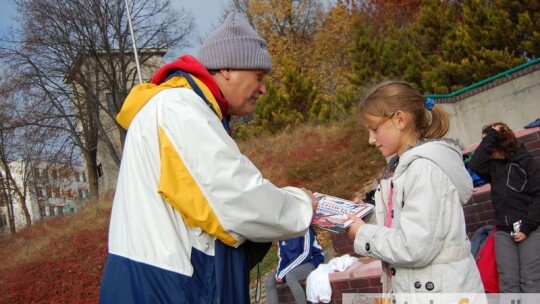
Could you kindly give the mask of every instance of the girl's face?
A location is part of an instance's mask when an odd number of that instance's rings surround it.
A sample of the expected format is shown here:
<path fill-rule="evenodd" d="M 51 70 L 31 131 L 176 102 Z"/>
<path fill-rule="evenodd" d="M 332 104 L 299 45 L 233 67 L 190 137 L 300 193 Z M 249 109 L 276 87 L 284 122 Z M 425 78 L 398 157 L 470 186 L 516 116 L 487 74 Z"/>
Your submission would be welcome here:
<path fill-rule="evenodd" d="M 403 112 L 398 111 L 390 116 L 375 124 L 369 124 L 367 127 L 369 134 L 369 144 L 375 146 L 381 153 L 386 158 L 396 154 L 401 155 L 413 141 L 407 139 L 409 138 L 404 131 L 405 127 L 405 117 L 403 116 Z M 367 117 L 371 121 L 376 121 L 377 117 Z"/>

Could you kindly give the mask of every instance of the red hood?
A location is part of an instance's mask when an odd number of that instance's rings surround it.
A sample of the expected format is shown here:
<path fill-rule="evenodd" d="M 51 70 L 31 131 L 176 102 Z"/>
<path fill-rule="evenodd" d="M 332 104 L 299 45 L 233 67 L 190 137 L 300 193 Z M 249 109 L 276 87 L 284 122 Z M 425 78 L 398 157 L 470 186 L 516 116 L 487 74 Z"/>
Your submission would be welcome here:
<path fill-rule="evenodd" d="M 168 76 L 176 70 L 181 70 L 194 76 L 203 82 L 209 89 L 218 103 L 222 114 L 225 116 L 228 114 L 228 102 L 222 95 L 220 90 L 212 76 L 204 66 L 194 57 L 190 55 L 183 55 L 173 62 L 162 66 L 152 77 L 151 83 L 158 85 L 164 81 Z"/>

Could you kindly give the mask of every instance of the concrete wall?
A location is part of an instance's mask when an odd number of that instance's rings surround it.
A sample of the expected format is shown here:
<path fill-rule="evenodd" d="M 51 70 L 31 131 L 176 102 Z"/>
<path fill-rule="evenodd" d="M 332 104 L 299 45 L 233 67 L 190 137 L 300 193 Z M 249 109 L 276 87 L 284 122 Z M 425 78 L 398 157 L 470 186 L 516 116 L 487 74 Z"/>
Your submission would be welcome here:
<path fill-rule="evenodd" d="M 501 121 L 509 125 L 514 131 L 521 129 L 529 123 L 540 117 L 540 63 L 484 85 L 454 98 L 436 100 L 449 112 L 451 123 L 448 137 L 459 139 L 465 146 L 469 145 L 480 140 L 482 127 L 490 123 Z"/>

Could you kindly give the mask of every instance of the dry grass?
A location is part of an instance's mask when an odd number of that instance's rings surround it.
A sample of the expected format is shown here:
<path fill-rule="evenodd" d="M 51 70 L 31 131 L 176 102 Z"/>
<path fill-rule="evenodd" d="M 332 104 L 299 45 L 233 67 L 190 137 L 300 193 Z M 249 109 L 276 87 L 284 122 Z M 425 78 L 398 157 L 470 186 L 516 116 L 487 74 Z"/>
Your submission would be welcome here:
<path fill-rule="evenodd" d="M 107 232 L 110 213 L 110 199 L 102 202 L 90 204 L 86 209 L 78 214 L 43 220 L 14 236 L 0 237 L 0 303 L 97 303 L 99 295 L 99 283 L 107 249 Z M 384 159 L 367 144 L 366 132 L 354 121 L 346 121 L 335 125 L 322 127 L 304 126 L 290 132 L 271 137 L 261 137 L 239 142 L 240 149 L 262 170 L 264 176 L 278 186 L 293 185 L 345 198 L 362 197 L 372 180 L 384 165 Z M 277 262 L 275 245 L 260 265 L 262 276 L 274 268 Z M 318 230 L 318 238 L 324 250 L 333 245 L 327 232 Z M 252 270 L 252 278 L 256 275 Z"/>
<path fill-rule="evenodd" d="M 15 235 L 0 238 L 0 303 L 96 303 L 98 298 L 99 282 L 106 254 L 106 239 L 108 223 L 110 215 L 110 201 L 105 201 L 98 203 L 91 203 L 82 212 L 72 215 L 43 220 Z"/>
<path fill-rule="evenodd" d="M 330 126 L 302 126 L 288 133 L 283 133 L 273 137 L 255 138 L 240 142 L 239 146 L 243 153 L 248 156 L 261 171 L 265 177 L 278 186 L 302 186 L 314 192 L 320 192 L 352 200 L 356 196 L 362 198 L 371 186 L 373 180 L 384 166 L 384 159 L 378 152 L 368 145 L 366 131 L 354 119 Z M 276 248 L 275 244 L 260 265 L 261 274 L 265 275 L 276 267 L 277 263 Z M 329 232 L 317 230 L 319 242 L 325 251 L 333 246 Z M 253 282 L 256 277 L 256 271 L 252 271 L 251 276 Z"/>
<path fill-rule="evenodd" d="M 330 126 L 302 126 L 289 133 L 283 133 L 273 137 L 252 139 L 239 143 L 242 152 L 248 156 L 262 172 L 264 176 L 279 186 L 291 185 L 304 187 L 311 190 L 350 199 L 357 195 L 362 195 L 384 165 L 384 158 L 367 143 L 367 133 L 354 119 Z"/>

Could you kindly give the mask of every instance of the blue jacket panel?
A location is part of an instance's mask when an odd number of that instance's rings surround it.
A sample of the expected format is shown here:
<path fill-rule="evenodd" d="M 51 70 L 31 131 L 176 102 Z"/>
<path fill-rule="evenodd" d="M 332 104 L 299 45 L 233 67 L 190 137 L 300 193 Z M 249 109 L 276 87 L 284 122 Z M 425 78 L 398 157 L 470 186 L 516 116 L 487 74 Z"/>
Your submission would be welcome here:
<path fill-rule="evenodd" d="M 109 253 L 105 266 L 100 286 L 100 304 L 119 303 L 127 304 L 134 303 L 141 303 L 164 304 L 168 303 L 193 304 L 204 304 L 225 303 L 250 304 L 249 291 L 249 266 L 246 260 L 246 249 L 244 245 L 237 248 L 228 246 L 217 240 L 215 244 L 215 256 L 209 256 L 196 249 L 192 249 L 191 260 L 194 271 L 191 277 Z"/>
<path fill-rule="evenodd" d="M 276 278 L 286 282 L 286 274 L 292 269 L 300 265 L 307 263 L 312 263 L 317 268 L 324 260 L 324 256 L 322 251 L 322 247 L 318 243 L 314 229 L 310 227 L 307 233 L 303 236 L 287 240 L 279 241 L 278 252 L 279 261 L 276 273 Z"/>
<path fill-rule="evenodd" d="M 154 303 L 209 304 L 216 303 L 216 288 L 214 272 L 214 257 L 206 255 L 199 251 L 193 250 L 191 260 L 194 265 L 201 265 L 198 267 L 194 267 L 195 271 L 191 277 L 132 260 L 124 257 L 112 254 L 108 255 L 100 285 L 100 304 L 119 303 Z"/>

